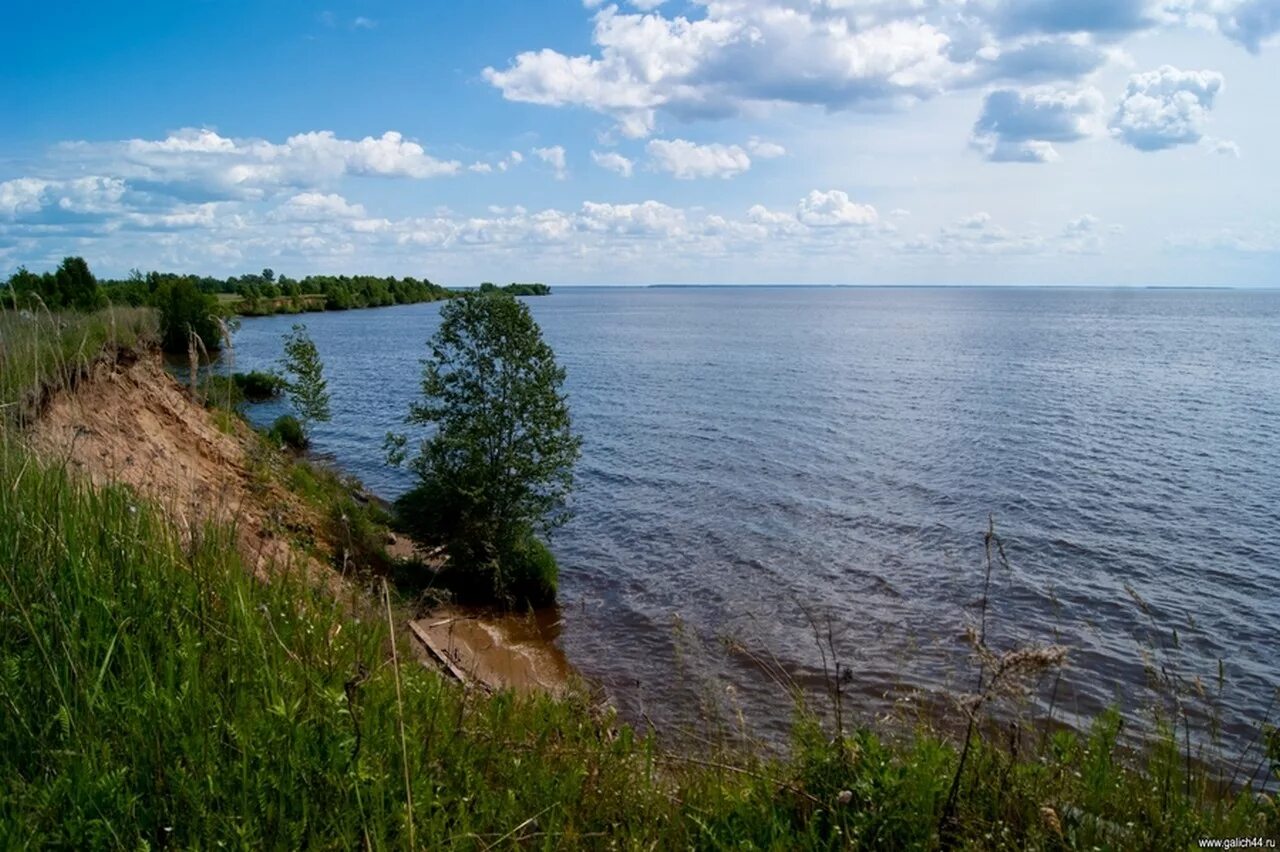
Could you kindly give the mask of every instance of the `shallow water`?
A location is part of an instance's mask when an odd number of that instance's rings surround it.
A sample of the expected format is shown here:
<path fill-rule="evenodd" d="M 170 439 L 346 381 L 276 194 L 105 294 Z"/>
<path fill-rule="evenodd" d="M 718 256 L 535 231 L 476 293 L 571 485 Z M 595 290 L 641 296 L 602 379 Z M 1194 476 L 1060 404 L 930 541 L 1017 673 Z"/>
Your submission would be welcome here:
<path fill-rule="evenodd" d="M 602 682 L 627 716 L 671 724 L 689 722 L 708 701 L 744 716 L 765 734 L 786 728 L 791 702 L 756 661 L 769 658 L 805 686 L 821 683 L 823 663 L 813 627 L 828 625 L 853 676 L 849 691 L 858 711 L 883 711 L 890 695 L 967 683 L 962 632 L 981 590 L 983 533 L 991 514 L 1006 542 L 1013 570 L 995 572 L 991 610 L 996 640 L 1056 637 L 1074 649 L 1059 711 L 1090 713 L 1115 700 L 1132 706 L 1149 700 L 1139 646 L 1154 620 L 1168 643 L 1175 627 L 1181 650 L 1164 652 L 1184 672 L 1213 680 L 1219 658 L 1226 664 L 1225 719 L 1229 735 L 1242 739 L 1261 718 L 1280 677 L 1280 442 L 1280 292 L 1054 289 L 564 288 L 528 304 L 565 367 L 574 423 L 585 439 L 573 520 L 552 542 L 562 567 L 563 648 L 577 668 Z M 387 498 L 407 487 L 407 474 L 384 466 L 380 445 L 416 395 L 426 340 L 438 325 L 439 304 L 246 320 L 235 338 L 236 369 L 270 366 L 291 323 L 306 321 L 326 362 L 335 419 L 317 430 L 316 445 Z M 1125 585 L 1148 602 L 1152 620 L 1139 611 Z M 267 404 L 251 415 L 269 421 L 279 407 Z"/>

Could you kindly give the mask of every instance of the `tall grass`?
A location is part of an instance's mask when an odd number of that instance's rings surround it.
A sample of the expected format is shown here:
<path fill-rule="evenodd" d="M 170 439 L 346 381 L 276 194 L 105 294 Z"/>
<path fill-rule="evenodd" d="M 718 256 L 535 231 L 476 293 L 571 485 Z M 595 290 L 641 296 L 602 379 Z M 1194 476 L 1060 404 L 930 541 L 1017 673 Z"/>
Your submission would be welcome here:
<path fill-rule="evenodd" d="M 1198 765 L 1185 762 L 1176 732 L 1165 728 L 1144 755 L 1128 756 L 1118 745 L 1123 719 L 1107 713 L 1086 734 L 1058 731 L 1030 750 L 1004 747 L 995 723 L 974 725 L 963 749 L 928 729 L 892 741 L 853 723 L 833 732 L 801 706 L 790 756 L 771 758 L 732 745 L 672 754 L 579 695 L 560 698 L 470 692 L 395 653 L 385 604 L 352 606 L 296 574 L 261 582 L 236 553 L 234 529 L 214 524 L 180 537 L 160 510 L 124 488 L 94 489 L 65 469 L 31 455 L 14 429 L 0 429 L 0 845 L 79 848 L 507 848 L 978 849 L 1177 849 L 1204 837 L 1278 836 L 1280 819 L 1274 802 L 1250 789 L 1222 792 Z M 39 377 L 72 360 L 63 349 L 49 346 Z"/>
<path fill-rule="evenodd" d="M 0 310 L 0 415 L 10 423 L 22 421 L 36 414 L 45 394 L 73 384 L 104 353 L 145 349 L 158 341 L 158 316 L 153 308 L 112 308 L 90 314 L 60 313 Z"/>

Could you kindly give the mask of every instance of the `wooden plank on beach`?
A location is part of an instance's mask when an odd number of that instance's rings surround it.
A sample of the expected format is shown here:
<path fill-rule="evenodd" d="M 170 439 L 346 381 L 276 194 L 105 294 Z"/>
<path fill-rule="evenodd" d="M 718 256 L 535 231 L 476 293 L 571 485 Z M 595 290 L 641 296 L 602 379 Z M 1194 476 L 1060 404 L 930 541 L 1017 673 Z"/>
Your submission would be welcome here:
<path fill-rule="evenodd" d="M 407 623 L 413 634 L 445 667 L 455 678 L 465 685 L 471 683 L 471 679 L 466 676 L 456 665 L 448 654 L 437 646 L 426 631 L 419 627 L 416 622 L 412 621 Z"/>

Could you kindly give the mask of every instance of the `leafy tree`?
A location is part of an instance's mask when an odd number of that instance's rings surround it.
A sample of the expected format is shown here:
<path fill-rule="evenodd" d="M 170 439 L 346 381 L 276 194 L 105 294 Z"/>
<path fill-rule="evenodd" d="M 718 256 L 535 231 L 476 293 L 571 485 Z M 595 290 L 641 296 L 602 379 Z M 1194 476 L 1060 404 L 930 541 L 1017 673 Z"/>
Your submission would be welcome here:
<path fill-rule="evenodd" d="M 92 311 L 102 306 L 105 301 L 96 279 L 91 272 L 86 261 L 80 257 L 66 257 L 55 272 L 55 284 L 59 297 L 59 307 L 83 311 Z"/>
<path fill-rule="evenodd" d="M 572 468 L 580 453 L 580 439 L 571 432 L 569 410 L 561 387 L 565 376 L 525 304 L 502 292 L 471 293 L 450 301 L 441 311 L 441 326 L 430 342 L 431 357 L 425 362 L 421 401 L 411 405 L 408 423 L 435 428 L 431 437 L 422 442 L 410 466 L 420 483 L 397 504 L 403 519 L 423 543 L 446 546 L 454 569 L 470 576 L 473 591 L 510 603 L 545 603 L 555 598 L 555 563 L 536 536 L 568 520 L 564 505 L 573 483 Z M 389 436 L 390 455 L 403 457 L 404 437 Z"/>
<path fill-rule="evenodd" d="M 221 327 L 216 319 L 217 305 L 216 297 L 201 291 L 191 279 L 185 277 L 168 276 L 158 279 L 151 302 L 159 309 L 162 344 L 165 351 L 172 353 L 187 352 L 192 332 L 198 336 L 207 350 L 217 350 L 221 344 Z"/>
<path fill-rule="evenodd" d="M 309 439 L 311 426 L 315 422 L 326 422 L 331 419 L 330 398 L 327 388 L 327 381 L 323 375 L 323 364 L 314 343 L 308 334 L 305 324 L 294 324 L 284 339 L 284 355 L 282 366 L 286 375 L 284 387 L 301 423 L 304 436 Z"/>
<path fill-rule="evenodd" d="M 18 268 L 8 281 L 9 293 L 6 298 L 12 299 L 24 307 L 31 307 L 36 304 L 34 296 L 44 297 L 44 283 L 41 276 L 31 272 L 23 266 Z M 45 278 L 51 278 L 46 272 Z"/>

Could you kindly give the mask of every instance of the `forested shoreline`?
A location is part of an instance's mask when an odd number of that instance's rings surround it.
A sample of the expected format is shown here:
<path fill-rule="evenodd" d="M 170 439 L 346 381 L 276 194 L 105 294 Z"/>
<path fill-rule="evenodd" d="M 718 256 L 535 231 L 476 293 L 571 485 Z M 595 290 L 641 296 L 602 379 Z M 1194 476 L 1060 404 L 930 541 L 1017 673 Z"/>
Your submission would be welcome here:
<path fill-rule="evenodd" d="M 258 316 L 379 307 L 436 301 L 450 298 L 467 290 L 444 287 L 425 278 L 363 275 L 311 275 L 296 279 L 268 268 L 259 272 L 221 278 L 191 274 L 134 270 L 123 279 L 95 278 L 84 258 L 68 256 L 56 270 L 36 274 L 22 266 L 0 285 L 5 307 L 93 310 L 110 304 L 135 307 L 158 306 L 171 292 L 182 292 L 188 300 L 200 299 L 207 304 L 209 313 L 221 315 Z M 513 283 L 501 287 L 486 281 L 478 286 L 482 291 L 503 290 L 515 296 L 549 295 L 551 287 L 538 283 Z"/>

